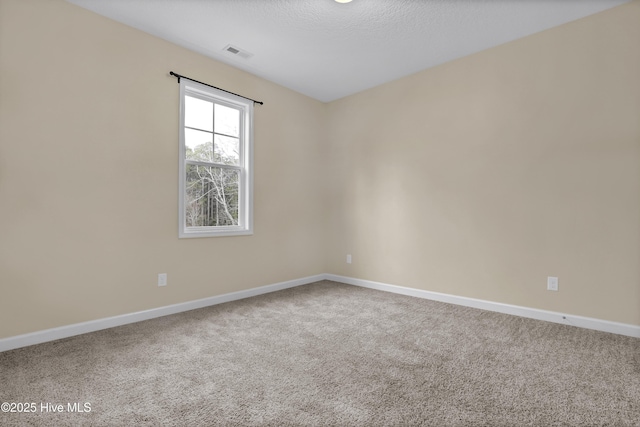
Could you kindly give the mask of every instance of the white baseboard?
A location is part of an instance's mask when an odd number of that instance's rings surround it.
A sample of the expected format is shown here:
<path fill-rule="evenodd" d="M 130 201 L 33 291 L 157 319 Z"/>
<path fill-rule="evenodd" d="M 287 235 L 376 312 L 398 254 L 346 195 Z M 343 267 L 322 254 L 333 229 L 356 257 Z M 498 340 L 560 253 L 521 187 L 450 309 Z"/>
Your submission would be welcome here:
<path fill-rule="evenodd" d="M 325 275 L 321 274 L 259 287 L 177 304 L 116 316 L 43 330 L 31 333 L 0 339 L 0 352 L 69 337 L 86 333 L 169 315 L 255 296 L 311 283 L 325 279 Z"/>
<path fill-rule="evenodd" d="M 531 308 L 500 303 L 416 289 L 331 274 L 325 274 L 325 279 L 342 283 L 416 297 L 464 306 L 528 318 L 546 321 L 606 332 L 640 338 L 640 326 L 615 322 Z"/>
<path fill-rule="evenodd" d="M 192 301 L 116 316 L 49 329 L 21 335 L 0 339 L 0 352 L 105 329 L 196 309 L 251 297 L 307 284 L 323 280 L 329 280 L 341 283 L 464 306 L 540 320 L 563 324 L 633 337 L 640 338 L 640 326 L 633 325 L 518 306 L 422 290 L 331 274 L 321 274 L 302 278 Z"/>

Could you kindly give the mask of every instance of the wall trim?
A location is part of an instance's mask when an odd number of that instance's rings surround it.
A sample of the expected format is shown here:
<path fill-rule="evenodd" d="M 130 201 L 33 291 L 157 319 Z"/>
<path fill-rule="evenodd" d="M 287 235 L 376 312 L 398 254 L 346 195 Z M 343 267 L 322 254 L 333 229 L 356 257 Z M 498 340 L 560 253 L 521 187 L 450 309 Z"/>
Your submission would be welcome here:
<path fill-rule="evenodd" d="M 411 288 L 332 274 L 320 274 L 302 278 L 196 300 L 132 313 L 63 326 L 6 338 L 0 339 L 0 352 L 70 337 L 82 334 L 173 314 L 247 298 L 325 280 L 431 300 L 523 317 L 633 337 L 640 338 L 640 326 L 609 321 L 513 305 Z"/>
<path fill-rule="evenodd" d="M 105 329 L 187 311 L 251 297 L 312 283 L 325 279 L 325 275 L 321 274 L 239 291 L 225 294 L 161 307 L 137 312 L 68 325 L 6 338 L 0 339 L 0 352 L 56 340 Z"/>
<path fill-rule="evenodd" d="M 477 299 L 441 293 L 422 290 L 338 275 L 326 274 L 324 279 L 352 285 L 384 291 L 458 305 L 528 318 L 573 326 L 633 337 L 640 338 L 640 326 L 556 312 Z"/>

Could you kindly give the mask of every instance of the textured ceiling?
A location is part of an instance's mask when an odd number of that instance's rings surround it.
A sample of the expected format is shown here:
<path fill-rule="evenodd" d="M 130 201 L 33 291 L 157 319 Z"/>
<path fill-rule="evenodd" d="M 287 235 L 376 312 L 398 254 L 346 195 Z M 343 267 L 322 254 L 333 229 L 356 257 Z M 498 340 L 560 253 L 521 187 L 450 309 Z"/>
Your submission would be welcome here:
<path fill-rule="evenodd" d="M 625 3 L 630 0 L 357 0 L 347 4 L 339 4 L 332 0 L 66 0 L 72 3 L 205 55 L 229 64 L 324 102 L 328 102 L 445 62 L 526 36 Z M 230 44 L 253 54 L 248 60 L 232 55 L 223 49 Z M 174 71 L 181 72 L 177 63 Z"/>

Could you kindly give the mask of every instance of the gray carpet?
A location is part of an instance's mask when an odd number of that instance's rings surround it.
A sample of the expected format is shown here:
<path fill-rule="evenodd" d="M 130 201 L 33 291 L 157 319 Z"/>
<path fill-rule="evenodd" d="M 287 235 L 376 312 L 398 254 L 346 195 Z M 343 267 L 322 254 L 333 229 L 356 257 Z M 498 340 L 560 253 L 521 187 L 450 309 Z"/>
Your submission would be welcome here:
<path fill-rule="evenodd" d="M 193 426 L 416 426 L 640 426 L 640 343 L 638 339 L 494 313 L 325 281 L 261 296 L 7 352 L 0 353 L 0 402 L 36 402 L 36 413 L 0 413 L 0 425 Z M 90 403 L 90 412 L 68 413 L 68 402 Z M 64 405 L 64 413 L 41 412 L 41 405 L 47 402 Z"/>

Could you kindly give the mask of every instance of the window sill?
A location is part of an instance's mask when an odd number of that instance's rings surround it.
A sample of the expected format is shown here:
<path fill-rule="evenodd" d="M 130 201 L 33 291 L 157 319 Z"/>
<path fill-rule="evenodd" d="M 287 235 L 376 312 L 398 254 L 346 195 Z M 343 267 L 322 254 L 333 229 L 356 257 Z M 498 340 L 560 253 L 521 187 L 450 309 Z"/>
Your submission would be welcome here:
<path fill-rule="evenodd" d="M 232 227 L 218 227 L 221 229 L 211 230 L 204 227 L 202 229 L 198 229 L 184 230 L 179 233 L 179 238 L 196 238 L 219 237 L 240 236 L 253 235 L 253 230 L 249 229 Z"/>

